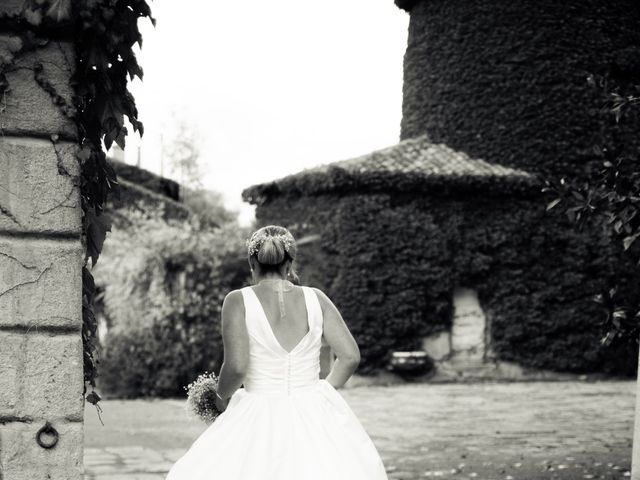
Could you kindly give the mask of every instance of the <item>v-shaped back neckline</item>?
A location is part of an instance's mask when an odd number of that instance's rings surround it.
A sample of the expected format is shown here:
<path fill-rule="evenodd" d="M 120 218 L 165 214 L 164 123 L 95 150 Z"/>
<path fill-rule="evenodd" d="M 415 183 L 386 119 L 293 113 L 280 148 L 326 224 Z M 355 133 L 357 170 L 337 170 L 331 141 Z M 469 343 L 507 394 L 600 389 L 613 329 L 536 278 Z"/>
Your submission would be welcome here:
<path fill-rule="evenodd" d="M 292 354 L 297 349 L 298 349 L 305 339 L 312 333 L 311 314 L 307 298 L 307 294 L 304 287 L 301 288 L 303 295 L 307 317 L 307 322 L 308 331 L 291 350 L 287 351 L 278 340 L 269 321 L 265 310 L 257 294 L 251 286 L 247 287 L 252 293 L 257 303 L 264 321 L 272 339 L 279 349 L 287 355 Z"/>

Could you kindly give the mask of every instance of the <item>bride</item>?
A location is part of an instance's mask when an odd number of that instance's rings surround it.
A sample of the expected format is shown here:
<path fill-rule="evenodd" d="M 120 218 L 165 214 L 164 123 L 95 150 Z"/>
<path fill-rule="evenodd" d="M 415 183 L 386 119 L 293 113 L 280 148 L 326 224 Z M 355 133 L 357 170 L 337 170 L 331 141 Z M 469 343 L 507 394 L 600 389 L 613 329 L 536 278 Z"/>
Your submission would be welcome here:
<path fill-rule="evenodd" d="M 341 315 L 329 298 L 317 288 L 295 286 L 289 279 L 297 281 L 293 266 L 296 255 L 296 243 L 289 230 L 278 226 L 267 226 L 256 231 L 247 243 L 249 260 L 254 285 L 230 292 L 225 298 L 222 309 L 222 332 L 224 348 L 224 360 L 219 377 L 217 408 L 224 412 L 209 426 L 170 470 L 166 480 L 386 480 L 387 476 L 381 459 L 373 443 L 353 412 L 337 390 L 351 377 L 359 362 L 359 350 Z M 323 337 L 338 357 L 326 379 L 319 379 L 319 354 Z"/>

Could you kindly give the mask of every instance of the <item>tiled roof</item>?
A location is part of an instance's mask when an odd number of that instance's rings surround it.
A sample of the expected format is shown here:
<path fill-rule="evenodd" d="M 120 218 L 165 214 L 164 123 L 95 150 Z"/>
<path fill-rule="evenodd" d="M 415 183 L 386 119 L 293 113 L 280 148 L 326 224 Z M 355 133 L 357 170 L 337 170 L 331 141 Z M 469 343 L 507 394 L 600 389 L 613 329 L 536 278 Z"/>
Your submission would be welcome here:
<path fill-rule="evenodd" d="M 424 136 L 403 141 L 393 146 L 386 148 L 355 158 L 323 165 L 300 172 L 295 175 L 302 175 L 315 172 L 325 172 L 330 168 L 341 168 L 355 174 L 375 171 L 380 172 L 412 174 L 418 174 L 426 176 L 470 176 L 517 177 L 530 177 L 528 173 L 524 171 L 489 163 L 483 160 L 470 158 L 467 154 L 454 150 L 443 144 L 436 144 L 429 142 Z"/>
<path fill-rule="evenodd" d="M 475 184 L 482 184 L 486 187 L 508 184 L 532 185 L 536 183 L 535 177 L 529 173 L 521 170 L 490 163 L 479 159 L 473 159 L 463 152 L 454 150 L 443 144 L 433 144 L 425 135 L 402 141 L 396 145 L 369 153 L 359 157 L 318 166 L 277 180 L 248 188 L 243 193 L 244 199 L 253 203 L 260 203 L 266 197 L 287 193 L 315 194 L 345 188 L 361 188 L 370 187 L 376 190 L 393 189 L 394 185 L 413 188 L 447 184 L 450 187 Z"/>

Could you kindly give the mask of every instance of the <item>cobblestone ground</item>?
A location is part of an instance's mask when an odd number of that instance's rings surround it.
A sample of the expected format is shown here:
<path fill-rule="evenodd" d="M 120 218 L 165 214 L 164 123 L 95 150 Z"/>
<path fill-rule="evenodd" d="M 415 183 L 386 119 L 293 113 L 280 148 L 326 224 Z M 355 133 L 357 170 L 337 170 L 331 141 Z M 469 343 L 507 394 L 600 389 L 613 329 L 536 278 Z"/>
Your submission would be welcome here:
<path fill-rule="evenodd" d="M 635 391 L 635 382 L 607 382 L 591 383 L 569 382 L 444 385 L 428 384 L 355 388 L 341 392 L 359 417 L 380 451 L 391 479 L 462 478 L 515 480 L 558 479 L 623 479 L 629 477 Z M 185 420 L 184 403 L 174 400 L 151 401 L 103 401 L 105 427 L 100 425 L 95 412 L 88 409 L 86 415 L 85 479 L 90 480 L 161 480 L 170 467 L 204 428 L 200 423 Z"/>

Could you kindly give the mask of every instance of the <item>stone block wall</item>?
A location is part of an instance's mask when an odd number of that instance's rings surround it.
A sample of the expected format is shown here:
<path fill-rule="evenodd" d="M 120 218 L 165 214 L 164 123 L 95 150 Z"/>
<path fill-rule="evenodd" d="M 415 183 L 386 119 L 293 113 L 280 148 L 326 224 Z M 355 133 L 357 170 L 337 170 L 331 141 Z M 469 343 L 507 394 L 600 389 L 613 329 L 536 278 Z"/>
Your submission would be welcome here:
<path fill-rule="evenodd" d="M 35 49 L 19 49 L 23 39 L 18 30 L 12 28 L 2 33 L 0 25 L 0 59 L 14 57 L 3 72 L 9 85 L 8 90 L 0 94 L 0 480 L 73 480 L 82 478 L 83 410 L 83 378 L 81 290 L 82 247 L 78 165 L 75 155 L 76 128 L 37 81 L 37 72 L 44 76 L 68 105 L 72 105 L 72 89 L 69 82 L 74 66 L 72 43 L 42 38 Z M 56 430 L 59 439 L 53 448 L 43 448 L 36 440 L 37 433 L 47 422 Z M 0 18 L 19 14 L 18 1 L 0 2 Z M 42 440 L 53 439 L 51 435 L 43 435 Z"/>

